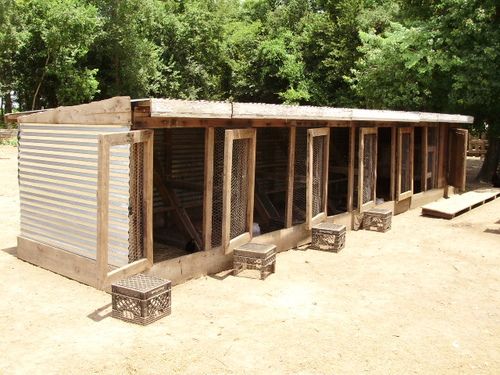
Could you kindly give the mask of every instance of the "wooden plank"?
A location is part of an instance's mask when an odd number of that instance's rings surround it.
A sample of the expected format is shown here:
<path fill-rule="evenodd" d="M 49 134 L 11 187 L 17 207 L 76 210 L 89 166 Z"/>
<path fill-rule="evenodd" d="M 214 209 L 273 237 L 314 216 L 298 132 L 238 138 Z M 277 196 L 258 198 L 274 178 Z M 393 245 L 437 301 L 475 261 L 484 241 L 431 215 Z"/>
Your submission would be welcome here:
<path fill-rule="evenodd" d="M 459 195 L 454 195 L 447 199 L 428 204 L 422 207 L 422 214 L 424 215 L 442 217 L 450 219 L 479 205 L 481 205 L 494 199 L 500 196 L 500 189 L 491 188 L 487 189 L 480 189 Z"/>
<path fill-rule="evenodd" d="M 229 245 L 230 240 L 231 212 L 231 181 L 232 169 L 233 147 L 233 133 L 230 129 L 225 131 L 224 152 L 223 185 L 222 193 L 223 197 L 222 234 L 222 249 L 228 249 Z M 230 252 L 227 250 L 226 253 Z"/>
<path fill-rule="evenodd" d="M 252 237 L 250 232 L 246 232 L 230 240 L 225 250 L 225 253 L 231 253 L 235 248 L 243 245 L 251 241 Z"/>
<path fill-rule="evenodd" d="M 86 104 L 64 107 L 60 107 L 17 117 L 18 123 L 25 123 L 30 122 L 52 124 L 76 124 L 97 125 L 132 124 L 132 114 L 130 97 L 126 96 L 122 96 L 94 102 Z"/>
<path fill-rule="evenodd" d="M 18 258 L 43 268 L 67 277 L 93 287 L 98 287 L 96 271 L 96 261 L 52 246 L 41 243 L 19 236 L 17 239 L 18 244 L 17 249 L 17 256 Z"/>
<path fill-rule="evenodd" d="M 432 189 L 416 194 L 412 195 L 411 199 L 410 208 L 411 209 L 417 208 L 422 206 L 436 201 L 444 197 L 444 188 L 438 188 L 436 189 Z"/>
<path fill-rule="evenodd" d="M 137 143 L 146 142 L 152 137 L 152 130 L 133 130 L 135 131 L 123 132 L 119 133 L 105 134 L 108 142 L 111 146 Z"/>
<path fill-rule="evenodd" d="M 248 139 L 252 140 L 255 136 L 255 129 L 235 129 L 231 130 L 233 140 L 242 139 Z"/>
<path fill-rule="evenodd" d="M 151 268 L 152 264 L 150 265 L 148 258 L 143 258 L 107 273 L 106 284 L 105 282 L 104 289 L 111 285 L 113 283 L 120 280 L 134 275 L 138 273 L 143 272 Z"/>
<path fill-rule="evenodd" d="M 348 192 L 347 211 L 349 212 L 353 211 L 354 197 L 354 186 L 355 152 L 355 137 L 357 128 L 353 124 L 350 129 L 349 136 L 349 148 L 348 171 Z"/>
<path fill-rule="evenodd" d="M 204 250 L 210 250 L 212 246 L 212 222 L 213 200 L 214 155 L 214 146 L 215 132 L 214 128 L 206 128 L 205 134 L 204 179 L 205 184 L 204 195 L 203 220 L 203 236 Z"/>
<path fill-rule="evenodd" d="M 97 236 L 96 271 L 98 286 L 101 289 L 104 285 L 106 280 L 108 268 L 108 247 L 109 231 L 108 227 L 109 223 L 109 169 L 110 146 L 105 135 L 98 135 L 98 165 L 97 188 Z"/>
<path fill-rule="evenodd" d="M 285 227 L 288 228 L 292 226 L 293 220 L 293 201 L 294 189 L 295 167 L 295 155 L 296 133 L 296 128 L 290 128 L 289 134 L 288 157 L 288 164 L 287 169 L 288 173 L 287 188 L 286 206 L 285 221 Z"/>
<path fill-rule="evenodd" d="M 231 118 L 232 114 L 232 104 L 228 102 L 204 101 L 195 101 L 171 99 L 151 99 L 151 117 L 166 117 L 189 118 L 194 118 L 198 117 L 207 118 L 217 118 L 224 119 Z"/>
<path fill-rule="evenodd" d="M 322 212 L 312 218 L 311 219 L 311 227 L 320 223 L 324 221 L 327 217 L 327 216 L 326 212 Z"/>

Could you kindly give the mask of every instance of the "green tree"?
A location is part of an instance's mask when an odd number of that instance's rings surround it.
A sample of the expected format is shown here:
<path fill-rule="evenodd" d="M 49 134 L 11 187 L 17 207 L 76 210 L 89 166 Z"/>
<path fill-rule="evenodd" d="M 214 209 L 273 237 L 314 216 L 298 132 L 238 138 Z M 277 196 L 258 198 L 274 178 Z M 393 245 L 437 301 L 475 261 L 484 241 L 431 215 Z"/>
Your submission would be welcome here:
<path fill-rule="evenodd" d="M 481 171 L 478 177 L 488 181 L 498 164 L 500 148 L 498 138 L 500 127 L 500 44 L 500 5 L 494 1 L 470 1 L 446 0 L 440 2 L 414 1 L 402 4 L 401 11 L 397 17 L 399 22 L 392 22 L 382 30 L 372 29 L 361 34 L 362 45 L 360 49 L 362 56 L 356 63 L 349 80 L 352 88 L 361 99 L 364 106 L 375 108 L 382 108 L 466 113 L 475 116 L 475 127 L 487 127 L 490 147 Z"/>
<path fill-rule="evenodd" d="M 144 97 L 157 94 L 161 92 L 166 80 L 166 67 L 162 59 L 161 41 L 171 20 L 170 14 L 175 11 L 177 6 L 174 1 L 148 0 L 91 0 L 98 9 L 102 24 L 101 31 L 92 46 L 88 63 L 98 71 L 97 76 L 99 83 L 100 97 L 105 98 L 118 95 L 129 95 L 133 97 Z"/>
<path fill-rule="evenodd" d="M 23 44 L 19 46 L 14 71 L 16 75 L 18 98 L 22 108 L 28 108 L 35 109 L 44 106 L 55 106 L 63 104 L 75 104 L 92 99 L 97 90 L 96 70 L 85 67 L 85 58 L 98 30 L 99 20 L 96 8 L 81 1 L 75 0 L 19 0 L 15 2 L 16 12 L 21 15 L 24 28 L 26 35 Z"/>
<path fill-rule="evenodd" d="M 12 112 L 12 103 L 11 92 L 15 90 L 17 86 L 17 75 L 15 69 L 17 60 L 19 62 L 19 53 L 25 42 L 27 34 L 24 30 L 24 26 L 16 4 L 14 0 L 0 0 L 0 97 L 2 97 L 2 103 L 1 114 Z"/>

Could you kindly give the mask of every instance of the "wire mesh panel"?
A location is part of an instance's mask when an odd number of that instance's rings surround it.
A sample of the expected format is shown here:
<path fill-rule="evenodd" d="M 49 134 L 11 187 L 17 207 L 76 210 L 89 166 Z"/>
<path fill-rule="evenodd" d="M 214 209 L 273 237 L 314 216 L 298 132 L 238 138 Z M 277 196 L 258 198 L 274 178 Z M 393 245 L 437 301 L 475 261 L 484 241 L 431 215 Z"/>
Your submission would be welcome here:
<path fill-rule="evenodd" d="M 315 128 L 307 130 L 307 163 L 306 186 L 306 220 L 307 226 L 310 230 L 313 225 L 318 223 L 326 218 L 326 207 L 327 203 L 326 198 L 327 190 L 328 168 L 329 128 Z"/>
<path fill-rule="evenodd" d="M 296 132 L 295 153 L 295 166 L 294 164 L 295 171 L 294 178 L 293 201 L 293 225 L 304 223 L 306 218 L 306 184 L 307 162 L 307 128 L 297 128 Z"/>
<path fill-rule="evenodd" d="M 413 130 L 410 128 L 400 128 L 398 131 L 398 189 L 398 200 L 406 199 L 413 194 Z"/>
<path fill-rule="evenodd" d="M 324 183 L 324 165 L 325 167 L 324 158 L 324 147 L 325 143 L 324 140 L 324 136 L 313 137 L 313 162 L 312 179 L 313 183 L 312 196 L 312 215 L 315 216 L 323 211 L 323 203 L 325 198 Z"/>
<path fill-rule="evenodd" d="M 239 129 L 237 130 L 226 130 L 224 138 L 224 162 L 223 177 L 222 200 L 222 245 L 226 253 L 231 252 L 234 248 L 250 241 L 252 236 L 253 213 L 255 168 L 255 156 L 256 134 L 255 129 Z"/>
<path fill-rule="evenodd" d="M 224 160 L 224 139 L 225 135 L 223 127 L 215 129 L 214 142 L 213 190 L 212 217 L 212 235 L 211 240 L 213 248 L 222 245 L 222 226 L 223 194 L 222 196 L 223 186 Z"/>
<path fill-rule="evenodd" d="M 363 167 L 363 190 L 362 188 L 363 199 L 362 203 L 364 204 L 373 200 L 374 198 L 374 185 L 376 166 L 376 160 L 375 156 L 376 150 L 376 134 L 365 134 L 364 137 Z"/>
<path fill-rule="evenodd" d="M 375 204 L 376 186 L 377 152 L 377 134 L 378 132 L 376 128 L 361 128 L 359 136 L 359 159 L 358 196 L 359 202 L 358 204 L 360 212 L 369 208 Z"/>
<path fill-rule="evenodd" d="M 131 145 L 130 168 L 130 183 L 129 226 L 129 253 L 128 258 L 130 263 L 143 258 L 145 255 L 143 237 L 144 239 L 144 229 L 143 225 L 144 221 L 144 209 L 143 205 L 144 199 L 144 189 L 143 185 L 144 179 L 144 143 L 136 143 Z"/>
<path fill-rule="evenodd" d="M 248 186 L 249 180 L 248 181 L 249 143 L 250 143 L 248 139 L 237 139 L 233 141 L 232 165 L 231 176 L 231 215 L 230 238 L 234 238 L 246 232 L 248 227 L 247 218 Z"/>
<path fill-rule="evenodd" d="M 401 139 L 402 144 L 401 165 L 401 192 L 405 192 L 410 190 L 411 181 L 410 166 L 410 134 L 406 133 L 402 135 L 402 141 Z"/>
<path fill-rule="evenodd" d="M 427 166 L 427 188 L 430 189 L 437 188 L 437 161 L 438 135 L 438 129 L 435 127 L 428 127 L 428 135 L 427 139 L 428 143 L 427 150 L 427 159 L 428 157 Z"/>

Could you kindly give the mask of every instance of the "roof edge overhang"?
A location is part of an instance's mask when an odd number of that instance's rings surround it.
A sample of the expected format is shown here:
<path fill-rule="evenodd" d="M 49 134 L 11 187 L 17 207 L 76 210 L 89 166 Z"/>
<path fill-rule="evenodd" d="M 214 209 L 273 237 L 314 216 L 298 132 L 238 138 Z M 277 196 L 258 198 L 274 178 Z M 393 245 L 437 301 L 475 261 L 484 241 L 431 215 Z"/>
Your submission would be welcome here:
<path fill-rule="evenodd" d="M 382 110 L 355 109 L 327 107 L 300 106 L 254 103 L 224 102 L 210 101 L 193 101 L 173 99 L 150 99 L 150 117 L 179 118 L 222 119 L 260 120 L 298 120 L 321 121 L 367 121 L 374 122 L 441 123 L 452 123 L 469 124 L 473 123 L 474 118 L 470 116 L 451 114 Z"/>

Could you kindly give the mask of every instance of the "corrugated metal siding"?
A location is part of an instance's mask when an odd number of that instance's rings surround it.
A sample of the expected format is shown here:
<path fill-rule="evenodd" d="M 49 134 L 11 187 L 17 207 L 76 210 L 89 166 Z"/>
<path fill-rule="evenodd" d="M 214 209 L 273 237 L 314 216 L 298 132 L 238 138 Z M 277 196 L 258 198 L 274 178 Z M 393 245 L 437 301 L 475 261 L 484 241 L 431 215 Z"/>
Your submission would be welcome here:
<path fill-rule="evenodd" d="M 76 254 L 95 259 L 96 251 L 97 206 L 96 202 L 97 172 L 97 135 L 104 133 L 125 132 L 131 130 L 129 125 L 106 125 L 92 126 L 86 125 L 32 124 L 20 124 L 19 170 L 21 216 L 21 233 L 23 237 L 51 245 Z M 129 185 L 130 145 L 111 147 L 110 184 L 109 242 L 109 265 L 122 266 L 128 263 L 129 223 Z"/>

